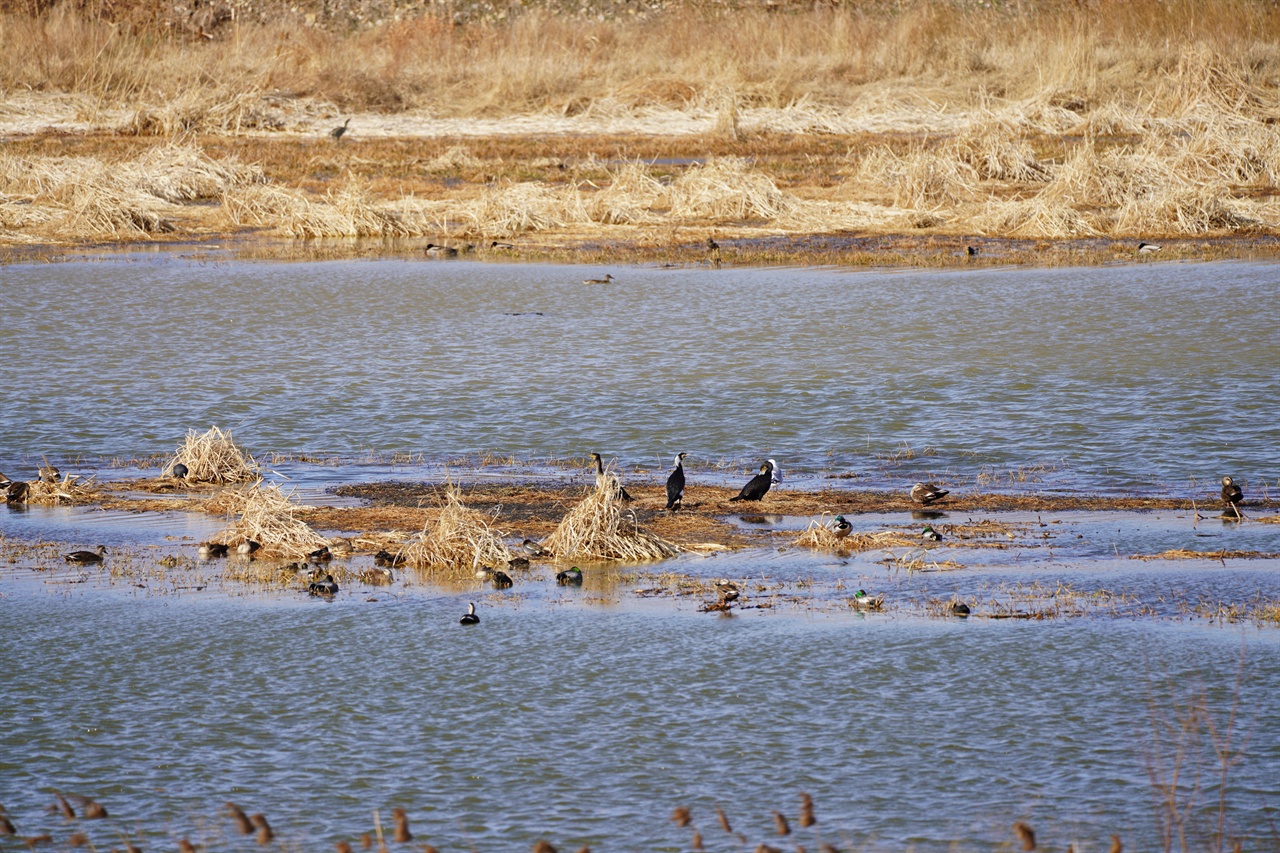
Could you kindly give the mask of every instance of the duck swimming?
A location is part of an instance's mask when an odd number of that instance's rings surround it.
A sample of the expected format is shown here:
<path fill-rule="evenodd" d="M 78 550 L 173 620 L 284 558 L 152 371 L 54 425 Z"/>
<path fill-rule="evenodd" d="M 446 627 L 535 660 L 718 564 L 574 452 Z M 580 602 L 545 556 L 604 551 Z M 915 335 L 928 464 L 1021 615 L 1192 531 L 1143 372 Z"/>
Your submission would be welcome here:
<path fill-rule="evenodd" d="M 555 575 L 556 582 L 560 585 L 582 585 L 583 581 L 583 576 L 581 570 L 576 566 L 560 572 Z"/>
<path fill-rule="evenodd" d="M 225 543 L 207 542 L 201 544 L 198 548 L 198 555 L 203 559 L 208 559 L 223 558 L 227 556 L 229 549 Z"/>
<path fill-rule="evenodd" d="M 474 603 L 469 603 L 468 608 L 468 612 L 461 617 L 459 621 L 461 625 L 472 625 L 477 624 L 480 620 L 479 616 L 475 614 L 475 607 Z"/>
<path fill-rule="evenodd" d="M 79 550 L 63 555 L 63 558 L 67 563 L 80 565 L 97 564 L 103 562 L 103 558 L 106 552 L 105 546 L 100 545 L 93 551 Z"/>
<path fill-rule="evenodd" d="M 244 539 L 237 547 L 237 553 L 243 556 L 251 555 L 260 549 L 261 545 L 254 540 L 248 539 Z"/>
<path fill-rule="evenodd" d="M 375 566 L 393 568 L 399 567 L 404 564 L 405 560 L 404 556 L 400 554 L 392 554 L 383 548 L 373 556 Z"/>
<path fill-rule="evenodd" d="M 337 594 L 339 590 L 338 585 L 330 573 L 325 572 L 322 577 L 312 580 L 308 586 L 308 592 L 313 595 L 331 597 Z M 314 572 L 311 577 L 316 578 L 320 573 Z"/>
<path fill-rule="evenodd" d="M 910 491 L 910 499 L 923 505 L 928 505 L 944 497 L 949 494 L 949 490 L 942 489 L 930 483 L 919 482 L 914 485 Z"/>
<path fill-rule="evenodd" d="M 932 542 L 934 543 L 941 542 L 943 538 L 941 534 L 935 531 L 931 526 L 927 525 L 923 528 L 922 535 L 922 539 L 927 542 Z"/>

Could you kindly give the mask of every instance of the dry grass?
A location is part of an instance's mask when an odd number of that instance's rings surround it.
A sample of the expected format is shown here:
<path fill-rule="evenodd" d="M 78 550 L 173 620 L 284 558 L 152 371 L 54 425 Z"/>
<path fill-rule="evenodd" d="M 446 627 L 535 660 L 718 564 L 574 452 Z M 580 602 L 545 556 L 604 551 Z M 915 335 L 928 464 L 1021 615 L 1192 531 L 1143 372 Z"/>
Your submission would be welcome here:
<path fill-rule="evenodd" d="M 240 516 L 214 539 L 233 548 L 247 539 L 258 542 L 261 547 L 255 556 L 294 560 L 302 558 L 329 543 L 296 514 L 302 507 L 281 491 L 278 485 L 257 483 L 247 489 L 225 489 L 220 497 L 221 504 Z"/>
<path fill-rule="evenodd" d="M 51 505 L 88 503 L 98 500 L 101 496 L 100 490 L 94 481 L 94 477 L 81 478 L 77 475 L 68 475 L 55 482 L 49 482 L 42 480 L 29 481 L 26 503 L 31 504 L 53 506 Z"/>
<path fill-rule="evenodd" d="M 429 573 L 434 577 L 457 579 L 471 578 L 480 567 L 494 568 L 503 566 L 515 556 L 506 545 L 501 532 L 493 528 L 485 515 L 464 505 L 457 487 L 450 486 L 445 489 L 443 506 L 434 526 L 427 524 L 419 535 L 405 546 L 401 551 L 409 567 Z"/>
<path fill-rule="evenodd" d="M 231 433 L 214 426 L 202 434 L 190 429 L 183 443 L 162 470 L 160 477 L 172 477 L 175 465 L 184 464 L 188 470 L 186 480 L 193 482 L 224 484 L 236 484 L 256 482 L 261 479 L 260 466 L 234 443 Z"/>
<path fill-rule="evenodd" d="M 1277 554 L 1254 551 L 1226 550 L 1204 552 L 1181 548 L 1179 549 L 1172 549 L 1153 555 L 1134 555 L 1130 558 L 1145 561 L 1156 560 L 1178 560 L 1201 559 L 1223 560 L 1228 559 L 1274 559 Z"/>
<path fill-rule="evenodd" d="M 668 558 L 680 552 L 678 546 L 640 527 L 634 512 L 623 508 L 620 493 L 620 483 L 615 475 L 607 471 L 603 476 L 598 477 L 595 489 L 583 500 L 573 507 L 556 528 L 541 544 L 557 559 L 611 562 L 641 562 Z"/>

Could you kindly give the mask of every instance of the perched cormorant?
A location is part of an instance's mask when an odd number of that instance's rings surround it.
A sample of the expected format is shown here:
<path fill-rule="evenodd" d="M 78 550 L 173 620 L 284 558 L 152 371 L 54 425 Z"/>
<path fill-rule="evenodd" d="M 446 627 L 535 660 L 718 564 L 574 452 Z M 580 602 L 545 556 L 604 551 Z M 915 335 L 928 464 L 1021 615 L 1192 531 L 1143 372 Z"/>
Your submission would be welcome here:
<path fill-rule="evenodd" d="M 589 455 L 596 465 L 597 483 L 598 485 L 605 476 L 605 471 L 600 454 L 593 452 Z M 617 487 L 619 496 L 623 502 L 630 502 L 634 499 L 615 476 L 614 481 Z"/>
<path fill-rule="evenodd" d="M 576 566 L 556 574 L 555 579 L 559 585 L 582 585 L 583 581 L 583 576 L 581 570 Z"/>
<path fill-rule="evenodd" d="M 1234 507 L 1240 505 L 1243 501 L 1243 494 L 1241 486 L 1235 483 L 1231 476 L 1224 476 L 1222 479 L 1222 485 L 1221 496 L 1224 503 L 1229 507 Z"/>
<path fill-rule="evenodd" d="M 479 617 L 475 612 L 475 607 L 474 603 L 469 603 L 468 608 L 468 612 L 459 619 L 461 625 L 472 625 L 476 624 L 480 621 Z"/>
<path fill-rule="evenodd" d="M 837 539 L 841 540 L 847 537 L 851 531 L 852 527 L 851 523 L 846 520 L 842 515 L 837 515 L 834 520 L 835 522 L 834 532 Z"/>
<path fill-rule="evenodd" d="M 685 476 L 682 463 L 688 453 L 682 452 L 675 456 L 674 460 L 675 466 L 666 483 L 667 503 L 666 510 L 677 511 L 681 506 L 685 484 Z"/>
<path fill-rule="evenodd" d="M 924 541 L 936 543 L 942 541 L 943 537 L 929 525 L 927 525 L 923 528 L 922 537 Z"/>
<path fill-rule="evenodd" d="M 583 280 L 583 284 L 594 285 L 602 285 L 607 284 L 614 280 L 611 274 L 607 274 L 603 279 L 587 279 Z"/>
<path fill-rule="evenodd" d="M 335 128 L 330 131 L 329 134 L 334 140 L 340 140 L 345 133 L 346 133 L 351 119 L 347 118 L 343 125 Z"/>
<path fill-rule="evenodd" d="M 920 482 L 915 484 L 910 491 L 910 499 L 923 505 L 928 505 L 944 497 L 949 494 L 949 490 L 942 489 L 933 484 Z"/>
<path fill-rule="evenodd" d="M 63 555 L 64 560 L 69 563 L 74 564 L 84 565 L 101 563 L 106 550 L 104 546 L 98 545 L 95 551 L 88 551 L 82 550 L 76 551 Z"/>
<path fill-rule="evenodd" d="M 760 501 L 769 490 L 775 479 L 774 474 L 777 466 L 773 459 L 768 459 L 761 467 L 760 472 L 756 475 L 743 487 L 738 495 L 730 498 L 730 502 L 743 501 Z"/>

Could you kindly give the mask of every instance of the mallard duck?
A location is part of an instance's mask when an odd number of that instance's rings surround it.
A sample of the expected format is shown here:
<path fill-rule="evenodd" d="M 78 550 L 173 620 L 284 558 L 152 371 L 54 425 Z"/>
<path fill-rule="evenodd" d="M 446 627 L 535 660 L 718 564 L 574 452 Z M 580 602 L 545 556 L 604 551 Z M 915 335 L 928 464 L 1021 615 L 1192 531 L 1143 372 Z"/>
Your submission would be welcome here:
<path fill-rule="evenodd" d="M 261 545 L 257 541 L 246 538 L 237 545 L 237 553 L 243 556 L 247 556 L 251 555 L 260 549 Z"/>
<path fill-rule="evenodd" d="M 760 472 L 745 484 L 738 495 L 730 498 L 730 502 L 745 501 L 758 501 L 762 499 L 775 481 L 776 464 L 774 460 L 769 459 L 760 467 Z"/>
<path fill-rule="evenodd" d="M 971 611 L 970 607 L 965 603 L 957 599 L 950 602 L 947 609 L 950 614 L 963 618 L 970 616 Z"/>
<path fill-rule="evenodd" d="M 504 572 L 495 569 L 491 567 L 481 567 L 476 570 L 475 576 L 482 581 L 491 583 L 496 588 L 510 588 L 513 584 L 512 578 Z"/>
<path fill-rule="evenodd" d="M 401 567 L 405 561 L 405 557 L 401 554 L 392 554 L 384 549 L 382 549 L 373 556 L 375 566 L 393 568 Z"/>
<path fill-rule="evenodd" d="M 429 243 L 423 250 L 426 254 L 433 257 L 443 257 L 452 258 L 458 256 L 458 250 L 451 247 Z"/>
<path fill-rule="evenodd" d="M 949 490 L 942 489 L 930 483 L 918 482 L 910 489 L 910 499 L 923 505 L 928 505 L 944 497 L 949 494 Z"/>
<path fill-rule="evenodd" d="M 884 595 L 871 596 L 865 589 L 860 588 L 854 593 L 853 604 L 857 609 L 866 610 L 879 610 L 883 608 L 884 600 Z"/>
<path fill-rule="evenodd" d="M 507 568 L 514 571 L 520 571 L 529 569 L 530 562 L 527 557 L 519 556 L 515 556 L 508 561 Z"/>
<path fill-rule="evenodd" d="M 937 543 L 942 541 L 943 538 L 941 534 L 935 531 L 931 526 L 927 525 L 923 528 L 922 535 L 922 539 L 927 542 Z"/>
<path fill-rule="evenodd" d="M 333 559 L 333 555 L 329 547 L 325 545 L 307 554 L 308 560 L 315 563 L 329 562 Z"/>
<path fill-rule="evenodd" d="M 63 559 L 68 563 L 73 564 L 84 565 L 102 563 L 106 550 L 105 546 L 100 545 L 93 551 L 80 550 L 68 553 L 63 555 Z"/>
<path fill-rule="evenodd" d="M 469 603 L 468 608 L 468 612 L 459 619 L 461 625 L 472 625 L 477 624 L 480 620 L 479 616 L 475 613 L 475 607 L 474 603 Z"/>
<path fill-rule="evenodd" d="M 740 593 L 739 587 L 733 582 L 726 579 L 718 579 L 713 582 L 713 587 L 721 603 L 729 603 L 738 600 Z"/>
<path fill-rule="evenodd" d="M 614 280 L 611 274 L 607 274 L 603 279 L 587 279 L 583 280 L 583 283 L 589 285 L 606 285 Z"/>
<path fill-rule="evenodd" d="M 547 551 L 537 543 L 531 539 L 526 538 L 522 542 L 520 548 L 527 554 L 534 557 L 543 557 L 547 555 Z"/>
<path fill-rule="evenodd" d="M 666 509 L 673 512 L 678 511 L 681 505 L 686 481 L 682 463 L 688 453 L 682 452 L 674 457 L 674 469 L 669 476 L 666 484 L 667 504 Z"/>
<path fill-rule="evenodd" d="M 308 588 L 309 594 L 330 597 L 336 595 L 339 590 L 338 585 L 330 573 L 325 572 L 322 577 L 313 580 L 309 583 Z"/>
<path fill-rule="evenodd" d="M 845 538 L 851 533 L 852 525 L 841 515 L 837 515 L 834 519 L 835 523 L 833 530 L 836 537 L 839 541 Z"/>
<path fill-rule="evenodd" d="M 1231 476 L 1224 476 L 1221 481 L 1222 484 L 1221 495 L 1223 502 L 1229 507 L 1240 505 L 1243 501 L 1243 494 L 1242 487 L 1235 483 Z"/>
<path fill-rule="evenodd" d="M 393 573 L 390 568 L 382 567 L 370 567 L 361 571 L 358 576 L 362 581 L 369 585 L 382 586 L 390 585 L 394 579 Z"/>
<path fill-rule="evenodd" d="M 329 136 L 336 141 L 340 140 L 347 131 L 351 119 L 347 118 L 343 125 L 336 127 L 329 131 Z"/>
<path fill-rule="evenodd" d="M 198 548 L 198 554 L 201 559 L 208 559 L 223 558 L 227 556 L 229 549 L 227 544 L 214 542 L 206 542 L 200 544 Z"/>
<path fill-rule="evenodd" d="M 575 566 L 567 570 L 559 572 L 554 576 L 559 585 L 582 585 L 583 581 L 583 575 L 580 569 Z"/>
<path fill-rule="evenodd" d="M 7 488 L 7 501 L 12 504 L 18 504 L 25 503 L 29 495 L 30 488 L 28 483 L 24 481 L 14 481 L 9 484 Z"/>
<path fill-rule="evenodd" d="M 1144 242 L 1140 242 L 1137 247 L 1137 253 L 1153 253 L 1161 251 L 1162 247 L 1160 245 L 1152 244 Z"/>

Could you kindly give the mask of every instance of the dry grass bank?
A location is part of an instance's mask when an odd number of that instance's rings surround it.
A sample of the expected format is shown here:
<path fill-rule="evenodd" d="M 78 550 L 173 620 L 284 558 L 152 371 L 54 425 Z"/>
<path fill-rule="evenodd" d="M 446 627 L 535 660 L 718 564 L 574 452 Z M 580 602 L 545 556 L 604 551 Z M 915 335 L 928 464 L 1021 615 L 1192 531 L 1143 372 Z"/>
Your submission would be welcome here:
<path fill-rule="evenodd" d="M 710 234 L 740 238 L 821 233 L 936 235 L 968 240 L 1170 239 L 1274 236 L 1279 229 L 1280 7 L 1252 0 L 1043 2 L 1004 7 L 921 1 L 867 6 L 649 5 L 631 16 L 597 3 L 587 15 L 555 15 L 552 6 L 451 5 L 455 19 L 431 8 L 352 3 L 290 9 L 242 3 L 194 26 L 167 6 L 116 4 L 113 21 L 67 5 L 35 13 L 1 12 L 0 129 L 10 142 L 0 163 L 0 243 L 185 239 L 210 233 L 266 233 L 288 238 L 349 237 L 420 238 L 479 246 L 522 237 L 559 245 L 614 243 L 644 248 L 700 242 Z M 335 143 L 326 131 L 354 112 L 349 135 Z"/>

